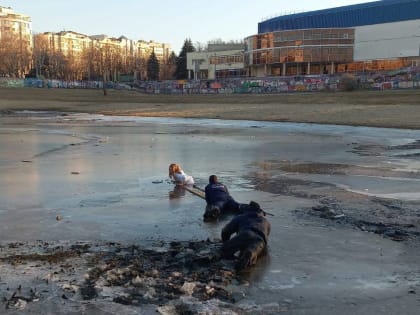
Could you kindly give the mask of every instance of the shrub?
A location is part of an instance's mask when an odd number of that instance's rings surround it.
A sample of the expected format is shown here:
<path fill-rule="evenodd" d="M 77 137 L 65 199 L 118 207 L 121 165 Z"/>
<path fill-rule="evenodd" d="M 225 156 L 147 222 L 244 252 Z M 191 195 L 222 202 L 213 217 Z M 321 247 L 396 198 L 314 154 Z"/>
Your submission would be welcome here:
<path fill-rule="evenodd" d="M 341 89 L 344 91 L 352 91 L 357 89 L 358 85 L 356 80 L 353 75 L 348 74 L 344 74 L 341 79 L 340 81 Z"/>

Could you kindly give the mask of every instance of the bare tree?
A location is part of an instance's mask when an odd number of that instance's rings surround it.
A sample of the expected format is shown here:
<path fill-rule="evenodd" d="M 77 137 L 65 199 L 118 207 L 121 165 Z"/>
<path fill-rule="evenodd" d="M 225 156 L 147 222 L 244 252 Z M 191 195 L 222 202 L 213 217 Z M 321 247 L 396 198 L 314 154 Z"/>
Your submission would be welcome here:
<path fill-rule="evenodd" d="M 117 79 L 117 75 L 119 71 L 121 63 L 121 56 L 118 50 L 114 45 L 110 44 L 106 44 L 101 47 L 102 52 L 102 56 L 103 70 L 105 75 L 105 79 L 108 81 L 114 81 Z"/>
<path fill-rule="evenodd" d="M 197 41 L 194 46 L 195 46 L 196 51 L 199 52 L 206 51 L 207 49 L 207 45 L 205 43 L 199 42 Z"/>
<path fill-rule="evenodd" d="M 87 80 L 93 80 L 91 79 L 95 77 L 95 68 L 94 64 L 95 60 L 94 59 L 95 53 L 95 49 L 92 44 L 92 46 L 85 48 L 82 52 L 80 58 L 80 65 L 82 73 L 82 79 Z"/>
<path fill-rule="evenodd" d="M 160 74 L 162 80 L 169 80 L 174 79 L 174 75 L 176 67 L 176 56 L 174 52 L 172 50 L 172 52 L 167 59 L 167 62 L 161 65 Z"/>
<path fill-rule="evenodd" d="M 48 41 L 46 37 L 42 35 L 35 35 L 34 38 L 33 60 L 33 64 L 35 69 L 36 74 L 36 78 L 42 75 L 48 77 L 48 73 L 46 73 L 49 61 L 48 51 L 49 51 Z"/>
<path fill-rule="evenodd" d="M 68 64 L 65 56 L 60 52 L 55 52 L 51 54 L 50 55 L 49 60 L 49 64 L 48 68 L 49 70 L 50 78 L 65 79 L 66 79 L 66 75 Z"/>
<path fill-rule="evenodd" d="M 0 71 L 3 75 L 7 75 L 15 77 L 23 77 L 25 73 L 29 72 L 31 61 L 31 53 L 28 44 L 24 40 L 16 39 L 13 34 L 3 34 L 0 40 Z"/>

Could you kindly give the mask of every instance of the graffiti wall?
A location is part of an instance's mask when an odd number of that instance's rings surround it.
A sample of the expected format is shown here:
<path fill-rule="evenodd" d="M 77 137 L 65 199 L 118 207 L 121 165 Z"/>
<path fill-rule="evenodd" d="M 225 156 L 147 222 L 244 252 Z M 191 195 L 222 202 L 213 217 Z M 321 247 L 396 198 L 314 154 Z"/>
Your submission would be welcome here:
<path fill-rule="evenodd" d="M 249 93 L 258 94 L 267 93 L 271 94 L 278 93 L 308 92 L 321 91 L 336 91 L 349 89 L 348 82 L 351 81 L 351 88 L 358 89 L 383 90 L 420 88 L 420 66 L 391 73 L 372 73 L 355 76 L 343 75 L 324 75 L 254 78 L 245 77 L 220 79 L 216 81 L 208 80 L 196 80 L 140 81 L 135 81 L 131 83 L 105 82 L 105 89 L 132 90 L 150 94 L 237 94 Z M 0 87 L 21 87 L 44 88 L 69 88 L 92 89 L 102 89 L 104 84 L 102 81 L 68 81 L 60 80 L 22 79 L 0 78 Z"/>

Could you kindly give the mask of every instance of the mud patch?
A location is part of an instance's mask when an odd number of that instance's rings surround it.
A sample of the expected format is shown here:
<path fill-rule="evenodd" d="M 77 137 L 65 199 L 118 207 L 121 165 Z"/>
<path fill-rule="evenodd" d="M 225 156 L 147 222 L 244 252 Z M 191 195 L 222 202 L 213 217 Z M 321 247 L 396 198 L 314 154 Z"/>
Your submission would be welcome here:
<path fill-rule="evenodd" d="M 320 224 L 327 224 L 336 226 L 349 227 L 375 233 L 387 238 L 397 241 L 414 241 L 420 239 L 420 201 L 406 201 L 376 197 L 349 191 L 331 184 L 291 178 L 278 174 L 278 171 L 291 170 L 310 171 L 313 166 L 289 165 L 285 167 L 285 163 L 266 163 L 264 169 L 251 175 L 250 180 L 254 184 L 255 189 L 275 194 L 311 199 L 315 203 L 314 207 L 301 209 L 291 209 L 297 217 L 312 220 L 320 220 Z M 339 172 L 348 171 L 347 167 L 333 165 L 331 172 Z M 326 165 L 316 171 L 327 170 Z M 413 177 L 419 174 L 412 174 Z"/>
<path fill-rule="evenodd" d="M 383 155 L 384 152 L 390 148 L 389 146 L 374 144 L 361 144 L 353 143 L 351 144 L 354 146 L 351 150 L 347 151 L 353 153 L 360 155 L 361 156 L 379 156 Z"/>
<path fill-rule="evenodd" d="M 406 153 L 404 154 L 399 154 L 395 155 L 396 157 L 407 158 L 420 158 L 420 153 Z"/>
<path fill-rule="evenodd" d="M 359 176 L 370 176 L 387 177 L 400 178 L 398 177 L 420 179 L 420 173 L 416 172 L 408 172 L 393 170 L 392 168 L 378 167 L 364 167 L 355 165 L 326 163 L 292 163 L 288 161 L 277 162 L 275 161 L 270 161 L 258 166 L 266 171 L 268 170 L 272 171 L 277 170 L 290 173 L 311 174 L 336 175 Z"/>
<path fill-rule="evenodd" d="M 39 242 L 37 248 L 33 249 L 33 251 L 41 250 L 43 252 L 22 253 L 18 254 L 14 254 L 0 257 L 0 262 L 7 263 L 13 265 L 26 264 L 29 262 L 34 261 L 45 262 L 51 264 L 55 264 L 80 255 L 85 252 L 89 250 L 89 245 L 71 245 L 70 248 L 65 248 L 62 246 L 50 247 L 50 244 L 47 242 Z M 11 243 L 6 246 L 10 249 L 15 249 L 19 248 L 25 244 L 23 243 Z"/>
<path fill-rule="evenodd" d="M 105 303 L 124 306 L 133 306 L 155 310 L 162 314 L 195 314 L 205 310 L 213 310 L 214 314 L 222 312 L 246 314 L 234 303 L 244 298 L 241 290 L 242 275 L 237 273 L 234 268 L 234 261 L 221 259 L 220 252 L 221 241 L 199 241 L 163 243 L 155 241 L 144 246 L 115 243 L 59 243 L 38 241 L 34 243 L 10 243 L 0 245 L 0 291 L 3 308 L 11 310 L 37 310 L 43 302 L 55 304 L 83 305 L 79 303 Z"/>
<path fill-rule="evenodd" d="M 322 191 L 328 187 L 333 187 L 333 185 L 327 183 L 315 182 L 307 180 L 295 179 L 290 178 L 283 176 L 279 176 L 275 178 L 268 178 L 250 177 L 249 179 L 253 184 L 256 190 L 268 192 L 275 194 L 280 194 L 297 197 L 311 199 L 317 199 L 322 197 Z"/>
<path fill-rule="evenodd" d="M 360 145 L 356 143 L 352 143 L 353 149 L 348 151 L 357 154 L 361 156 L 380 156 L 385 154 L 390 151 L 401 150 L 420 150 L 420 140 L 415 140 L 413 142 L 401 145 L 389 146 L 374 144 L 366 144 Z M 411 156 L 416 157 L 419 155 L 415 152 L 413 156 L 408 153 L 405 153 L 401 155 L 407 157 Z"/>
<path fill-rule="evenodd" d="M 106 207 L 110 205 L 122 202 L 123 198 L 119 195 L 115 196 L 109 196 L 102 199 L 87 199 L 80 201 L 79 206 L 82 207 Z"/>
<path fill-rule="evenodd" d="M 420 149 L 420 140 L 419 140 L 414 141 L 414 142 L 402 145 L 394 146 L 390 147 L 391 150 L 413 150 Z"/>
<path fill-rule="evenodd" d="M 128 305 L 141 305 L 147 303 L 155 303 L 162 304 L 178 298 L 182 295 L 188 295 L 203 301 L 215 298 L 223 301 L 232 302 L 232 295 L 223 287 L 231 283 L 235 275 L 233 265 L 228 261 L 221 260 L 219 253 L 220 244 L 208 241 L 200 242 L 171 242 L 168 247 L 162 246 L 159 250 L 145 249 L 135 245 L 125 248 L 119 247 L 116 252 L 104 253 L 95 257 L 95 265 L 99 265 L 88 272 L 86 281 L 81 291 L 85 292 L 83 299 L 90 299 L 109 291 L 103 288 L 119 287 L 118 293 L 112 297 L 114 302 Z"/>
<path fill-rule="evenodd" d="M 337 226 L 342 225 L 359 229 L 363 231 L 369 232 L 381 235 L 384 237 L 389 238 L 395 241 L 402 241 L 415 240 L 420 237 L 420 233 L 418 225 L 411 223 L 404 223 L 408 220 L 399 220 L 394 217 L 395 212 L 402 214 L 408 218 L 413 216 L 404 210 L 402 210 L 397 207 L 390 207 L 386 214 L 383 210 L 380 211 L 382 215 L 374 215 L 378 212 L 373 210 L 373 213 L 366 215 L 357 214 L 345 208 L 336 201 L 332 202 L 325 200 L 321 200 L 321 204 L 314 206 L 311 208 L 294 210 L 299 217 L 308 216 L 317 217 L 327 221 L 328 224 Z M 384 201 L 377 198 L 376 202 L 382 203 Z M 395 219 L 391 220 L 392 216 Z M 414 212 L 415 217 L 415 209 Z"/>

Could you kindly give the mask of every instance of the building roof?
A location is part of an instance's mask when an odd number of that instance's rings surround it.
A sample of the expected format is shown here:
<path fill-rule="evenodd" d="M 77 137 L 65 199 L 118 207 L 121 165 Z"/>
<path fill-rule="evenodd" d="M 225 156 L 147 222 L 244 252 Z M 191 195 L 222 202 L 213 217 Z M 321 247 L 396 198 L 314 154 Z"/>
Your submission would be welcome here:
<path fill-rule="evenodd" d="M 287 15 L 280 16 L 258 23 L 258 34 L 276 31 L 300 29 L 328 28 L 352 27 L 410 20 L 420 19 L 420 0 L 383 0 L 366 3 L 351 5 L 327 9 Z"/>

